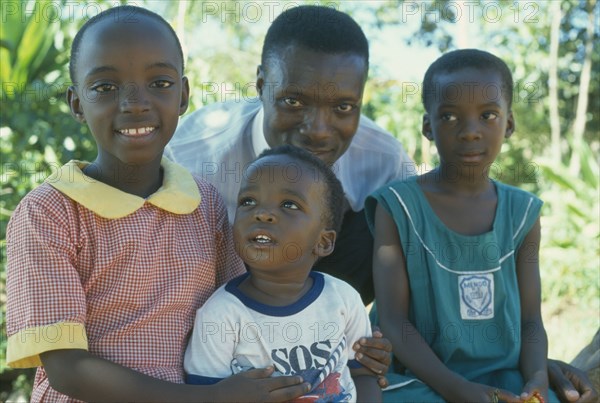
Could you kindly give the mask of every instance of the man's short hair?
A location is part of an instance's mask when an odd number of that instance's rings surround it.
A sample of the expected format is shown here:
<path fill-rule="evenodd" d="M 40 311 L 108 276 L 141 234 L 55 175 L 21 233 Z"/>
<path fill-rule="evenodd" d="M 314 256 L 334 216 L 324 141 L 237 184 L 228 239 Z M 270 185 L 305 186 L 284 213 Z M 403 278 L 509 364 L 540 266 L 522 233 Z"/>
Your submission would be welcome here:
<path fill-rule="evenodd" d="M 342 54 L 346 53 L 358 55 L 364 59 L 368 68 L 369 54 L 368 42 L 361 28 L 349 15 L 330 7 L 307 5 L 290 8 L 279 15 L 273 22 L 267 32 L 263 45 L 261 60 L 261 65 L 266 66 L 269 59 L 277 57 L 279 51 L 291 45 L 299 46 L 312 51 L 330 54 Z"/>
<path fill-rule="evenodd" d="M 423 82 L 422 93 L 422 100 L 425 110 L 429 112 L 432 100 L 437 96 L 435 80 L 437 74 L 452 73 L 465 69 L 474 69 L 484 71 L 493 71 L 499 73 L 502 83 L 501 92 L 507 102 L 508 110 L 512 108 L 513 86 L 513 80 L 511 71 L 503 60 L 488 52 L 476 49 L 462 49 L 446 53 L 440 57 L 430 65 L 425 74 Z"/>

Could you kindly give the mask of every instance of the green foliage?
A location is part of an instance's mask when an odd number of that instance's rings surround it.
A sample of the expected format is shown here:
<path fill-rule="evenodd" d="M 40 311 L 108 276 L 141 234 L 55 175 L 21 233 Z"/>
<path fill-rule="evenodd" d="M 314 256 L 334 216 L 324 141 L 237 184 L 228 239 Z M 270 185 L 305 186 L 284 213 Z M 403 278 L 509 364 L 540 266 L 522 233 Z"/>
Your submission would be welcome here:
<path fill-rule="evenodd" d="M 56 35 L 60 30 L 59 24 L 54 23 L 57 17 L 55 7 L 47 7 L 51 2 L 47 0 L 43 0 L 35 3 L 31 10 L 38 9 L 50 10 L 42 19 L 39 14 L 32 13 L 23 24 L 21 12 L 7 12 L 2 15 L 3 19 L 0 32 L 1 43 L 0 54 L 1 66 L 0 79 L 3 83 L 1 95 L 3 100 L 6 98 L 13 99 L 22 91 L 24 86 L 31 82 L 42 73 L 53 71 L 59 68 L 62 63 L 57 59 L 61 55 L 60 50 L 54 43 L 56 38 L 60 43 L 61 35 Z M 13 91 L 7 90 L 12 87 Z"/>
<path fill-rule="evenodd" d="M 598 267 L 600 257 L 598 247 L 600 240 L 599 192 L 600 172 L 598 161 L 587 144 L 582 144 L 578 153 L 583 169 L 577 174 L 572 174 L 566 164 L 547 159 L 538 160 L 544 182 L 540 184 L 541 191 L 540 195 L 545 202 L 543 213 L 543 231 L 541 261 L 543 281 L 546 279 L 543 298 L 556 310 L 560 310 L 565 301 L 584 310 L 597 310 L 600 299 L 600 289 Z"/>
<path fill-rule="evenodd" d="M 428 157 L 422 154 L 429 152 L 429 142 L 421 134 L 421 126 L 424 110 L 421 104 L 420 91 L 416 91 L 416 86 L 412 83 L 403 83 L 384 81 L 374 78 L 369 81 L 363 97 L 363 107 L 362 112 L 391 133 L 401 141 L 406 151 L 416 162 L 430 163 Z"/>
<path fill-rule="evenodd" d="M 412 34 L 403 39 L 408 45 L 429 47 L 430 46 L 435 46 L 442 52 L 449 50 L 454 46 L 454 40 L 453 36 L 448 29 L 449 25 L 459 20 L 461 16 L 457 15 L 460 5 L 444 0 L 416 1 L 394 0 L 388 0 L 375 9 L 375 14 L 376 18 L 375 25 L 380 28 L 390 25 L 404 24 L 409 20 L 413 20 L 418 19 L 419 25 Z"/>

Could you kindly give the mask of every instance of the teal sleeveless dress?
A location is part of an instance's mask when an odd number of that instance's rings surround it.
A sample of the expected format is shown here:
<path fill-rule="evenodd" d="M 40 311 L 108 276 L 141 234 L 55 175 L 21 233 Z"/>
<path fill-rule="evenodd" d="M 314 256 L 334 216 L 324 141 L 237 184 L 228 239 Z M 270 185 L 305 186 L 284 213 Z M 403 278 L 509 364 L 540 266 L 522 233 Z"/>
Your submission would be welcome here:
<path fill-rule="evenodd" d="M 395 221 L 406 260 L 410 287 L 410 320 L 442 362 L 450 369 L 473 381 L 508 390 L 520 395 L 524 383 L 518 368 L 521 343 L 520 302 L 516 271 L 516 255 L 523 240 L 539 216 L 542 201 L 528 192 L 494 181 L 498 199 L 492 231 L 474 236 L 461 235 L 447 228 L 434 212 L 416 180 L 417 176 L 404 181 L 394 182 L 376 191 L 367 199 L 365 209 L 370 229 L 373 230 L 375 208 L 378 202 L 388 211 Z M 392 371 L 387 375 L 391 386 L 383 393 L 385 402 L 411 402 L 444 401 L 441 397 L 407 370 L 404 376 Z M 527 337 L 537 337 L 533 333 Z"/>

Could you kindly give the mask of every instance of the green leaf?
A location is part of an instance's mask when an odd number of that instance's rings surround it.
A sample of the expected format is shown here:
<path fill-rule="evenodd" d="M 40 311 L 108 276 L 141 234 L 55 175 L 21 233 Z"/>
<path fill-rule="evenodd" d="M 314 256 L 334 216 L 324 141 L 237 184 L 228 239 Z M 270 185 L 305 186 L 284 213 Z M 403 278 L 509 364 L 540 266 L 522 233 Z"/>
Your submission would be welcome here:
<path fill-rule="evenodd" d="M 12 53 L 16 52 L 17 46 L 25 28 L 25 21 L 23 21 L 24 15 L 24 9 L 26 2 L 22 1 L 22 2 L 13 1 L 11 2 L 5 2 L 2 6 L 2 22 L 0 25 L 0 40 L 2 47 L 6 47 Z"/>
<path fill-rule="evenodd" d="M 580 163 L 581 177 L 584 183 L 592 189 L 598 189 L 600 178 L 600 170 L 597 158 L 596 159 L 590 145 L 582 141 L 581 143 L 573 146 L 575 152 L 580 158 Z"/>
<path fill-rule="evenodd" d="M 572 190 L 574 193 L 578 193 L 578 189 L 574 182 L 568 176 L 568 168 L 563 165 L 558 165 L 560 168 L 560 172 L 557 172 L 557 169 L 549 165 L 545 162 L 539 162 L 539 166 L 541 169 L 545 178 L 559 185 L 564 189 Z"/>
<path fill-rule="evenodd" d="M 21 84 L 29 83 L 34 77 L 39 67 L 42 63 L 53 43 L 53 39 L 56 29 L 60 27 L 60 23 L 47 18 L 40 18 L 39 15 L 32 14 L 28 19 L 24 32 L 18 47 L 12 75 L 11 81 Z M 36 7 L 42 8 L 47 1 L 36 1 Z"/>

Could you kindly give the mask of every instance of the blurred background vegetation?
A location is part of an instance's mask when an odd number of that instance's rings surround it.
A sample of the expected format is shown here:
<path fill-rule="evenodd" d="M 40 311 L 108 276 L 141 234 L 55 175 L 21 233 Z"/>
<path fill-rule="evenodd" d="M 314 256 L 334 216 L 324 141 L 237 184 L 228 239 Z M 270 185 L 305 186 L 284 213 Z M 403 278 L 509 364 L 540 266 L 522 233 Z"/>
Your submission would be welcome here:
<path fill-rule="evenodd" d="M 370 39 L 372 49 L 371 68 L 362 111 L 396 136 L 421 168 L 428 169 L 436 164 L 435 151 L 419 132 L 423 110 L 420 101 L 420 80 L 425 67 L 446 50 L 476 46 L 498 55 L 510 65 L 515 79 L 514 110 L 518 130 L 505 145 L 493 172 L 496 178 L 534 192 L 544 200 L 542 246 L 543 311 L 550 342 L 550 357 L 570 361 L 598 329 L 600 313 L 599 186 L 600 53 L 598 49 L 600 11 L 596 0 L 463 2 L 459 1 L 321 1 L 354 16 Z M 0 148 L 2 160 L 0 203 L 0 239 L 1 255 L 0 280 L 0 376 L 2 401 L 28 397 L 33 371 L 17 371 L 6 368 L 5 288 L 5 237 L 7 222 L 20 199 L 69 159 L 92 160 L 96 149 L 87 128 L 71 119 L 64 97 L 70 83 L 67 66 L 70 44 L 78 28 L 92 15 L 120 3 L 113 1 L 76 2 L 66 1 L 1 1 L 0 48 Z M 208 103 L 254 96 L 253 81 L 266 28 L 279 12 L 302 2 L 270 1 L 146 1 L 128 2 L 158 11 L 175 27 L 187 54 L 186 71 L 192 87 L 192 110 Z"/>

